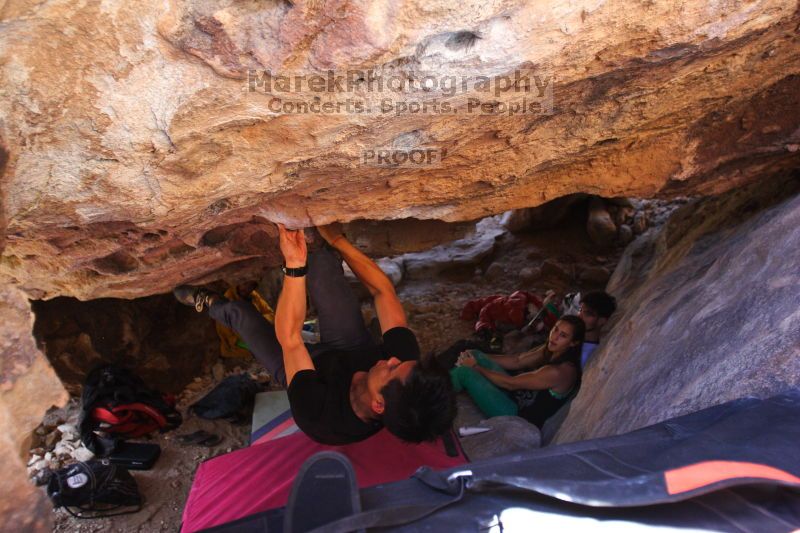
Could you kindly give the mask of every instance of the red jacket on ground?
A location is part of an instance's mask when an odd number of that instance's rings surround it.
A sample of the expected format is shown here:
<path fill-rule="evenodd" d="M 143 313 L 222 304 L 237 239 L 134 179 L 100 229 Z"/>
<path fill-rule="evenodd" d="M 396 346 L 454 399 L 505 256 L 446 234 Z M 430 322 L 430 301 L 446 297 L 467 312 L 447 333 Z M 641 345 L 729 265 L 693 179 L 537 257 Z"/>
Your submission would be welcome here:
<path fill-rule="evenodd" d="M 477 320 L 475 324 L 475 331 L 478 332 L 484 329 L 495 330 L 498 323 L 503 322 L 511 324 L 518 328 L 524 327 L 526 320 L 526 310 L 528 303 L 533 303 L 538 313 L 542 306 L 542 300 L 534 294 L 524 291 L 517 291 L 508 296 L 494 295 L 467 302 L 461 313 L 461 318 L 465 320 Z M 547 310 L 543 318 L 548 329 L 553 326 L 558 317 Z"/>

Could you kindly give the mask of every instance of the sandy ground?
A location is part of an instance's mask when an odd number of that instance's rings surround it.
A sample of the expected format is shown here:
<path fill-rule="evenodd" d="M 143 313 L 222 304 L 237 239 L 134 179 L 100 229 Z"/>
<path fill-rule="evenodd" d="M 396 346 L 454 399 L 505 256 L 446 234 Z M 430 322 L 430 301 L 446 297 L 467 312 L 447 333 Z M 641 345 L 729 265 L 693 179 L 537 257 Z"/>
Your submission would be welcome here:
<path fill-rule="evenodd" d="M 434 279 L 418 281 L 404 281 L 397 289 L 407 311 L 411 328 L 416 332 L 424 353 L 442 350 L 457 340 L 470 337 L 473 325 L 462 321 L 457 317 L 466 300 L 496 293 L 509 293 L 519 289 L 544 292 L 547 288 L 566 289 L 563 280 L 542 278 L 526 283 L 520 282 L 519 273 L 524 266 L 537 266 L 546 258 L 556 259 L 566 264 L 602 265 L 612 271 L 622 250 L 618 248 L 611 252 L 599 250 L 588 242 L 582 226 L 571 229 L 513 235 L 508 233 L 499 238 L 496 254 L 483 264 L 442 274 Z M 73 518 L 62 510 L 55 511 L 55 532 L 136 532 L 179 531 L 182 511 L 197 466 L 204 460 L 246 446 L 249 438 L 249 425 L 235 426 L 228 422 L 203 420 L 189 414 L 180 428 L 169 433 L 153 436 L 152 441 L 161 444 L 162 454 L 153 470 L 133 472 L 145 501 L 144 507 L 138 513 L 105 519 L 81 520 Z M 197 378 L 181 396 L 179 406 L 186 416 L 186 407 L 216 385 L 220 376 L 218 371 L 216 380 L 211 374 Z M 200 429 L 224 436 L 223 442 L 212 448 L 179 445 L 175 436 L 191 433 Z M 226 362 L 228 374 L 250 369 L 255 375 L 261 371 L 256 365 L 239 360 Z M 502 275 L 497 276 L 497 266 L 491 279 L 484 276 L 490 262 L 502 266 Z M 592 288 L 573 286 L 569 290 Z M 236 365 L 247 368 L 233 369 Z"/>

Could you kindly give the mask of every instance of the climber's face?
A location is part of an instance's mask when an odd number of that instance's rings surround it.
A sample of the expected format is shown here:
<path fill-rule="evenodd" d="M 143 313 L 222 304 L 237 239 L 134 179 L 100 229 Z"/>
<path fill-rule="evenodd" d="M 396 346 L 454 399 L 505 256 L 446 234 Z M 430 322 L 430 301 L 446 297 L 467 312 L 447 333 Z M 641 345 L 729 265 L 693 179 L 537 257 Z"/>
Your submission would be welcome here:
<path fill-rule="evenodd" d="M 584 322 L 586 326 L 586 331 L 590 332 L 600 328 L 606 323 L 607 319 L 600 317 L 594 309 L 582 303 L 580 306 L 578 315 Z"/>
<path fill-rule="evenodd" d="M 416 361 L 402 361 L 395 357 L 379 361 L 368 371 L 367 378 L 367 387 L 369 391 L 371 399 L 371 406 L 376 415 L 382 415 L 384 408 L 384 400 L 381 392 L 385 386 L 391 381 L 395 379 L 405 382 L 417 363 Z"/>
<path fill-rule="evenodd" d="M 599 317 L 595 311 L 590 307 L 584 304 L 580 305 L 578 316 L 583 320 L 586 325 L 586 331 L 592 331 L 596 328 L 598 319 Z"/>
<path fill-rule="evenodd" d="M 562 353 L 578 343 L 573 341 L 574 329 L 573 325 L 567 322 L 559 320 L 554 326 L 550 332 L 548 339 L 548 349 L 554 353 Z"/>

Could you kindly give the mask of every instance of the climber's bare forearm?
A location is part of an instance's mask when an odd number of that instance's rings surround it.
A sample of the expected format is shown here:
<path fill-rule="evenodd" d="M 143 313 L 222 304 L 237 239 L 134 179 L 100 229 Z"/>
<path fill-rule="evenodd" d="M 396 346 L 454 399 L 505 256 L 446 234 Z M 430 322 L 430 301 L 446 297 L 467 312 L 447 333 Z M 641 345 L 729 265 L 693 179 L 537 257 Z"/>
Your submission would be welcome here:
<path fill-rule="evenodd" d="M 548 365 L 537 370 L 514 376 L 509 376 L 480 367 L 474 367 L 491 382 L 499 387 L 509 390 L 544 390 L 550 388 L 560 388 L 568 385 L 568 381 L 573 378 L 568 368 L 560 368 L 554 365 Z"/>
<path fill-rule="evenodd" d="M 496 363 L 501 367 L 507 370 L 517 370 L 521 368 L 519 361 L 519 357 L 516 355 L 488 354 L 487 354 L 489 359 Z"/>
<path fill-rule="evenodd" d="M 275 313 L 275 327 L 276 335 L 282 349 L 287 381 L 288 385 L 296 373 L 302 370 L 315 368 L 303 341 L 301 332 L 306 313 L 306 284 L 305 277 L 296 277 L 286 276 Z"/>
<path fill-rule="evenodd" d="M 385 332 L 395 327 L 407 327 L 407 320 L 404 310 L 391 281 L 375 262 L 353 246 L 345 237 L 341 236 L 331 243 L 341 254 L 343 258 L 353 272 L 367 288 L 373 297 L 375 308 L 381 327 L 381 331 Z"/>
<path fill-rule="evenodd" d="M 543 355 L 543 351 L 540 347 L 518 354 L 511 355 L 495 354 L 489 354 L 488 357 L 493 361 L 506 370 L 514 370 L 529 369 L 538 366 L 544 361 Z"/>
<path fill-rule="evenodd" d="M 350 243 L 345 236 L 341 236 L 333 244 L 334 248 L 338 250 L 347 264 L 360 281 L 362 282 L 372 295 L 375 296 L 379 293 L 391 290 L 393 293 L 393 286 L 390 280 L 377 264 Z"/>

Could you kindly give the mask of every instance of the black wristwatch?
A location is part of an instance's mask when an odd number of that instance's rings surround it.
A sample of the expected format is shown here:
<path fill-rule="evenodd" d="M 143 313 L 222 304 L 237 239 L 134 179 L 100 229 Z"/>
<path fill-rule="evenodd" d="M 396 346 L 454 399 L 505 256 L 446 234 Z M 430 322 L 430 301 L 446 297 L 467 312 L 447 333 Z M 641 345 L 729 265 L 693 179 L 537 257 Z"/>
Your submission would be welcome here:
<path fill-rule="evenodd" d="M 307 271 L 307 264 L 301 267 L 295 268 L 289 268 L 284 265 L 281 268 L 283 272 L 286 276 L 295 277 L 302 277 L 306 275 Z"/>

